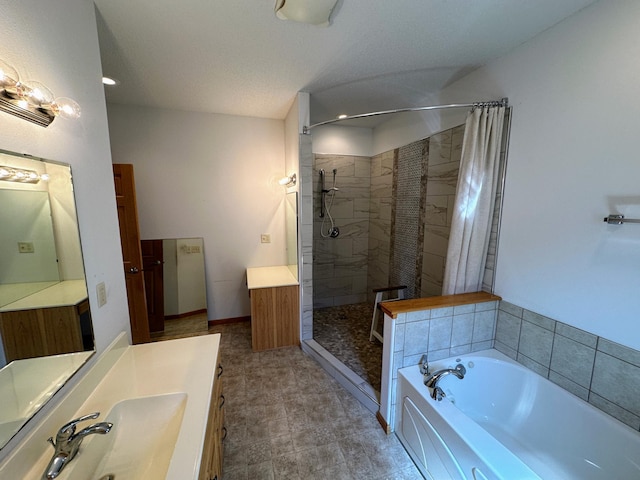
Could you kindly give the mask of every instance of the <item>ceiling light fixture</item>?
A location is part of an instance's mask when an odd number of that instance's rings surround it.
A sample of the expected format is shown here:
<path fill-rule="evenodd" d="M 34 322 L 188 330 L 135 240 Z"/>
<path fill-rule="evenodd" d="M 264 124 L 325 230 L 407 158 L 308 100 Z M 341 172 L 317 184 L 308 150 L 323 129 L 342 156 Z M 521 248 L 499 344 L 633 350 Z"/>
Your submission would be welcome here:
<path fill-rule="evenodd" d="M 275 11 L 277 17 L 283 20 L 290 20 L 318 26 L 328 27 L 330 23 L 330 16 L 338 0 L 276 0 Z"/>
<path fill-rule="evenodd" d="M 80 107 L 74 100 L 62 97 L 55 98 L 52 92 L 44 85 L 35 81 L 20 81 L 16 69 L 0 60 L 0 110 L 44 127 L 50 125 L 56 116 L 75 119 L 80 117 Z"/>

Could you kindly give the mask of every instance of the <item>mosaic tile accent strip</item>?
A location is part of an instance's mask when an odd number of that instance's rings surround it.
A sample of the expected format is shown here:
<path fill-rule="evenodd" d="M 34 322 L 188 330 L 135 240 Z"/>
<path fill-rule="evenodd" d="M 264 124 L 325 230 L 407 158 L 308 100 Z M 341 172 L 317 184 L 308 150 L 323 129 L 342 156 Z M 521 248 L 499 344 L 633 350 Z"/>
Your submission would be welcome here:
<path fill-rule="evenodd" d="M 416 266 L 421 258 L 418 254 L 422 219 L 420 207 L 421 203 L 422 183 L 426 150 L 425 146 L 426 140 L 420 140 L 398 149 L 397 171 L 395 195 L 395 210 L 393 238 L 393 247 L 391 256 L 390 283 L 394 285 L 407 285 L 407 298 L 414 298 L 420 294 L 419 282 L 416 273 Z"/>

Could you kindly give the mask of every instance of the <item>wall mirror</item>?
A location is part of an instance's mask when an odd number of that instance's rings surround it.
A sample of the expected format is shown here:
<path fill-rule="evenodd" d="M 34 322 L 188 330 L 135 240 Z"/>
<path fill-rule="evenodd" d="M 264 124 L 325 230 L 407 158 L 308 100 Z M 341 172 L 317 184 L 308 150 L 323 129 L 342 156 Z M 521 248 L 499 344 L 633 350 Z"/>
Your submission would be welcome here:
<path fill-rule="evenodd" d="M 297 199 L 298 192 L 290 192 L 286 194 L 285 209 L 286 247 L 287 265 L 296 279 L 298 279 L 298 213 Z"/>
<path fill-rule="evenodd" d="M 141 245 L 145 286 L 150 332 L 157 333 L 165 331 L 165 320 L 182 320 L 208 325 L 207 309 L 204 252 L 204 242 L 202 238 L 166 238 L 158 239 L 141 240 Z M 179 322 L 171 322 L 171 333 L 179 334 L 180 327 Z"/>
<path fill-rule="evenodd" d="M 94 339 L 79 234 L 70 166 L 68 165 L 0 150 L 0 269 L 0 449 L 42 407 L 87 360 L 94 352 Z"/>

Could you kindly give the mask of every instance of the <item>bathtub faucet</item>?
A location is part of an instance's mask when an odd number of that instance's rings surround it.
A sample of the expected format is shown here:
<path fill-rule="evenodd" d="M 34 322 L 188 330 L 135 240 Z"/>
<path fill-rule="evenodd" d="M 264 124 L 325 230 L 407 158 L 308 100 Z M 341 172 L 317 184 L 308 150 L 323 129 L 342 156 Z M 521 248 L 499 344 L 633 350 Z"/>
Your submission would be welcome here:
<path fill-rule="evenodd" d="M 439 380 L 443 377 L 451 374 L 462 380 L 466 373 L 465 367 L 460 363 L 454 368 L 441 369 L 429 375 L 425 375 L 424 384 L 429 388 L 433 389 L 431 396 L 434 400 L 440 401 L 445 395 L 442 389 L 438 385 Z"/>

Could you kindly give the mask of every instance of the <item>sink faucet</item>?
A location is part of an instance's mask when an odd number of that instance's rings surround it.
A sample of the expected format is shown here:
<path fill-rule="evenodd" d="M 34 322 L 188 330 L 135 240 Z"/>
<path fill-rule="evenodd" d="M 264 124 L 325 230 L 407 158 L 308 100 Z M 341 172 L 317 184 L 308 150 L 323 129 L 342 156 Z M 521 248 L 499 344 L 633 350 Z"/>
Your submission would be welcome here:
<path fill-rule="evenodd" d="M 61 427 L 56 436 L 55 443 L 52 436 L 47 441 L 53 445 L 55 452 L 43 476 L 43 480 L 47 480 L 56 479 L 66 465 L 75 457 L 84 438 L 89 435 L 94 434 L 105 434 L 109 432 L 114 424 L 107 422 L 101 422 L 93 424 L 76 433 L 76 427 L 79 422 L 98 418 L 100 414 L 99 411 L 73 420 Z"/>
<path fill-rule="evenodd" d="M 454 368 L 441 369 L 431 374 L 425 374 L 424 383 L 427 387 L 433 389 L 431 396 L 434 400 L 440 401 L 445 397 L 445 393 L 438 385 L 439 380 L 443 377 L 451 374 L 462 380 L 466 373 L 466 368 L 460 363 Z"/>

